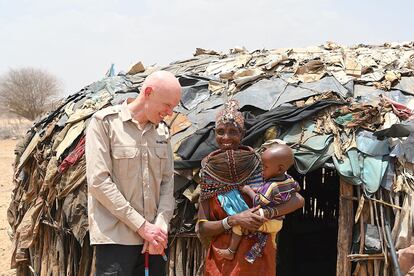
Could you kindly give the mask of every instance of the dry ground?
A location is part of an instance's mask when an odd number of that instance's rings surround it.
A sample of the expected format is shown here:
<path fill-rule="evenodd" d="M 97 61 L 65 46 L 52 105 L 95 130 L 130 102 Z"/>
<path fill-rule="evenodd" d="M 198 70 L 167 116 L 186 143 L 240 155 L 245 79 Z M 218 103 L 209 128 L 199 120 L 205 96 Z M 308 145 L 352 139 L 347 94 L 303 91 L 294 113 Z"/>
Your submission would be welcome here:
<path fill-rule="evenodd" d="M 17 140 L 8 139 L 6 140 L 0 140 L 0 275 L 15 275 L 15 271 L 10 269 L 10 261 L 12 250 L 12 245 L 8 235 L 9 225 L 7 221 L 7 210 L 10 202 L 11 196 L 11 192 L 13 188 L 12 181 L 12 176 L 13 172 L 12 168 L 12 164 L 14 160 L 14 150 Z"/>

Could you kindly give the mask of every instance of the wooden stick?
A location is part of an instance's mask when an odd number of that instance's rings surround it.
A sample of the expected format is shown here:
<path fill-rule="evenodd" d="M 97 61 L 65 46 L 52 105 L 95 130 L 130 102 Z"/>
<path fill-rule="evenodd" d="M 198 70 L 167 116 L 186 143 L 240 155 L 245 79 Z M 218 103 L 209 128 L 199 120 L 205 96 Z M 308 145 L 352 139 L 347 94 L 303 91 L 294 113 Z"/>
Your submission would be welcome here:
<path fill-rule="evenodd" d="M 194 251 L 194 259 L 193 264 L 192 275 L 195 276 L 197 272 L 198 264 L 198 257 L 200 253 L 198 249 L 198 241 L 197 239 L 193 239 Z"/>
<path fill-rule="evenodd" d="M 374 218 L 373 201 L 369 201 L 370 216 L 371 224 L 374 225 L 375 225 Z M 380 267 L 379 266 L 379 262 L 376 260 L 374 260 L 373 263 L 373 268 L 374 276 L 379 276 L 379 271 Z"/>
<path fill-rule="evenodd" d="M 375 202 L 391 207 L 396 209 L 403 210 L 403 208 L 399 206 L 388 203 L 381 200 L 379 200 L 371 198 L 367 198 L 366 200 L 374 201 Z M 357 197 L 349 196 L 340 196 L 343 197 L 345 199 L 350 200 L 359 201 Z"/>
<path fill-rule="evenodd" d="M 177 245 L 176 250 L 175 271 L 176 274 L 174 275 L 186 275 L 184 274 L 183 263 L 183 253 L 182 238 L 177 238 L 176 241 Z"/>
<path fill-rule="evenodd" d="M 74 263 L 75 255 L 75 250 L 73 240 L 75 239 L 71 239 L 70 245 L 69 245 L 67 254 L 68 256 L 64 259 L 68 259 L 67 260 L 66 268 L 67 276 L 73 276 L 75 273 L 73 263 Z M 59 257 L 62 258 L 62 256 Z"/>
<path fill-rule="evenodd" d="M 176 244 L 175 240 L 172 244 L 171 242 L 169 247 L 168 262 L 168 276 L 172 276 L 176 273 L 174 273 L 175 253 L 175 248 Z"/>
<path fill-rule="evenodd" d="M 363 254 L 365 241 L 365 237 L 364 220 L 364 215 L 362 211 L 363 209 L 363 205 L 364 203 L 362 201 L 362 206 L 358 206 L 358 208 L 361 208 L 360 215 L 360 220 L 359 218 L 360 224 L 360 244 L 359 253 L 362 254 Z M 357 190 L 358 199 L 362 200 L 361 199 L 361 186 L 359 186 Z M 363 198 L 363 195 L 362 196 Z"/>
<path fill-rule="evenodd" d="M 77 275 L 84 276 L 85 276 L 89 275 L 91 268 L 92 260 L 93 256 L 92 252 L 91 247 L 89 244 L 89 240 L 86 236 L 83 241 L 83 245 L 81 249 L 81 256 L 79 262 L 79 266 L 77 271 Z"/>
<path fill-rule="evenodd" d="M 191 239 L 187 238 L 185 238 L 185 242 L 186 246 L 185 248 L 186 252 L 185 257 L 185 271 L 185 275 L 189 275 L 190 267 L 191 251 Z"/>
<path fill-rule="evenodd" d="M 373 262 L 372 260 L 368 261 L 367 262 L 367 268 L 368 274 L 369 276 L 374 275 L 374 271 Z"/>
<path fill-rule="evenodd" d="M 359 275 L 362 276 L 370 276 L 372 275 L 368 275 L 367 268 L 367 262 L 363 262 L 359 263 L 361 264 L 361 269 Z"/>
<path fill-rule="evenodd" d="M 336 276 L 347 276 L 351 275 L 351 264 L 347 256 L 350 251 L 352 239 L 350 233 L 352 233 L 353 223 L 353 202 L 345 200 L 342 196 L 353 196 L 353 186 L 350 184 L 340 180 L 340 194 L 339 205 L 338 228 L 337 255 L 337 263 Z"/>
<path fill-rule="evenodd" d="M 35 242 L 34 248 L 34 252 L 35 256 L 34 255 L 33 269 L 38 272 L 40 272 L 41 260 L 42 249 L 43 247 L 42 239 L 40 238 L 37 238 Z M 40 223 L 39 228 L 39 230 L 38 237 L 43 237 L 43 227 Z"/>
<path fill-rule="evenodd" d="M 91 268 L 89 276 L 95 276 L 96 272 L 96 251 L 94 247 L 92 249 L 92 259 Z"/>
<path fill-rule="evenodd" d="M 48 266 L 50 239 L 50 235 L 51 229 L 47 227 L 44 228 L 43 244 L 41 270 L 40 276 L 46 276 L 50 273 L 48 273 L 49 266 Z"/>
<path fill-rule="evenodd" d="M 384 259 L 384 255 L 381 253 L 379 254 L 350 254 L 346 257 L 348 258 L 352 261 L 356 261 L 371 260 L 380 260 Z"/>
<path fill-rule="evenodd" d="M 380 205 L 380 211 L 381 221 L 380 219 L 382 226 L 382 231 L 384 239 L 384 252 L 385 256 L 388 256 L 388 245 L 386 237 L 385 229 L 385 225 L 384 222 L 385 222 L 383 206 Z M 385 258 L 384 270 L 387 271 L 389 266 L 388 258 Z M 380 200 L 382 200 L 382 192 L 380 188 L 379 192 Z"/>
<path fill-rule="evenodd" d="M 382 253 L 383 255 L 385 251 L 384 248 L 384 239 L 382 226 L 380 222 L 379 215 L 378 211 L 377 204 L 374 200 L 373 202 L 374 210 L 376 223 L 379 230 L 380 243 L 381 245 Z M 386 259 L 384 255 L 384 259 L 386 263 L 387 259 L 387 257 Z M 381 268 L 381 264 L 380 262 L 380 266 Z"/>
<path fill-rule="evenodd" d="M 361 268 L 361 264 L 362 263 L 358 262 L 352 274 L 354 276 L 359 275 Z"/>

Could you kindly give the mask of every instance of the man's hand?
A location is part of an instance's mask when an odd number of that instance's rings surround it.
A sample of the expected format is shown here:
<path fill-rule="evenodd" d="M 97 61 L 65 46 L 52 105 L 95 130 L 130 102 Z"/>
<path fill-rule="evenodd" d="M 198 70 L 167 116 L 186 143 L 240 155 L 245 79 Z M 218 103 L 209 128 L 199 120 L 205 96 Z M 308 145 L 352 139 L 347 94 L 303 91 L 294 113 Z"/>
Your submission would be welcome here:
<path fill-rule="evenodd" d="M 257 231 L 260 226 L 265 222 L 267 221 L 267 219 L 253 212 L 257 211 L 260 207 L 261 206 L 257 206 L 255 207 L 247 210 L 235 215 L 229 217 L 229 221 L 228 221 L 231 226 L 238 225 L 239 225 L 243 228 L 250 231 Z"/>
<path fill-rule="evenodd" d="M 165 253 L 164 250 L 165 248 L 160 244 L 157 246 L 150 245 L 148 241 L 146 240 L 144 240 L 144 243 L 143 248 L 141 252 L 143 254 L 147 251 L 148 251 L 150 255 L 163 255 Z"/>
<path fill-rule="evenodd" d="M 167 244 L 168 240 L 167 233 L 162 229 L 160 227 L 146 221 L 137 231 L 140 236 L 144 239 L 143 253 L 148 250 L 150 254 L 161 254 L 166 247 L 167 249 Z"/>

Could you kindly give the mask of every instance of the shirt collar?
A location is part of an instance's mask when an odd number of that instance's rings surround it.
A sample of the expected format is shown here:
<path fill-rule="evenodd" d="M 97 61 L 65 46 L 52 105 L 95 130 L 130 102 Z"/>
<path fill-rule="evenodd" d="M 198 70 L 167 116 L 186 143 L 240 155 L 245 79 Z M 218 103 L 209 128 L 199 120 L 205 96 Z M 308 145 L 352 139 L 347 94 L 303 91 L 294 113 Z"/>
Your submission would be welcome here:
<path fill-rule="evenodd" d="M 132 98 L 128 98 L 122 103 L 121 107 L 120 116 L 121 114 L 121 119 L 123 122 L 127 121 L 131 121 L 132 123 L 132 115 L 128 107 L 128 103 L 129 103 L 135 99 Z M 145 125 L 144 130 L 146 130 L 151 128 L 155 128 L 159 126 L 157 126 L 150 122 L 149 122 Z"/>
<path fill-rule="evenodd" d="M 278 182 L 287 180 L 289 178 L 287 174 L 286 175 L 285 173 L 283 177 L 274 177 L 270 178 L 264 182 Z"/>
<path fill-rule="evenodd" d="M 132 120 L 132 118 L 130 110 L 128 108 L 128 100 L 130 100 L 130 98 L 124 101 L 121 106 L 121 110 L 120 114 L 121 116 L 121 120 L 124 122 L 130 120 Z"/>

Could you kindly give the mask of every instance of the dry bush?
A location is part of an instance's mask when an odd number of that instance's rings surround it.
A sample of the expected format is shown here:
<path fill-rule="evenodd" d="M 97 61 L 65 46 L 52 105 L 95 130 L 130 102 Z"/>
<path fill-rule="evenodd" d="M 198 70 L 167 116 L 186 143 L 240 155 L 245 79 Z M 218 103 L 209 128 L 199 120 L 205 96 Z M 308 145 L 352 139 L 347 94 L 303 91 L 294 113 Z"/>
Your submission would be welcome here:
<path fill-rule="evenodd" d="M 0 78 L 0 104 L 5 111 L 15 114 L 32 121 L 38 118 L 47 111 L 48 111 L 54 98 L 58 96 L 60 88 L 59 83 L 56 77 L 45 71 L 32 68 L 23 68 L 15 70 L 13 69 Z"/>

